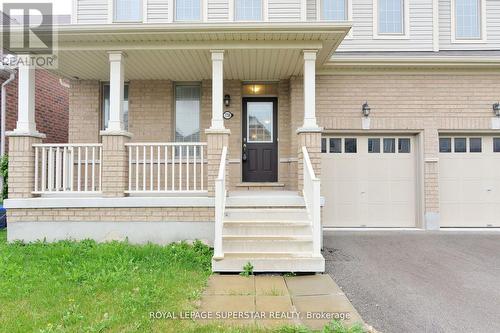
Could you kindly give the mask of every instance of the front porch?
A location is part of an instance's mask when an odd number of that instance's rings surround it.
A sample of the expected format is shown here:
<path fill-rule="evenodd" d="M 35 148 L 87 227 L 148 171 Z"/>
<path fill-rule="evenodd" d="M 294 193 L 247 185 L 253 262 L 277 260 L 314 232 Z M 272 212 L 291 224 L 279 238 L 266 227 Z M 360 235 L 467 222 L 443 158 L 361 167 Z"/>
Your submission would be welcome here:
<path fill-rule="evenodd" d="M 214 244 L 213 269 L 217 271 L 240 271 L 243 262 L 252 261 L 256 271 L 324 271 L 324 261 L 321 254 L 320 183 L 320 130 L 315 117 L 315 71 L 335 49 L 349 29 L 347 25 L 313 23 L 290 27 L 275 24 L 260 30 L 252 26 L 235 29 L 205 25 L 202 35 L 194 27 L 156 28 L 130 38 L 130 28 L 117 28 L 102 34 L 99 41 L 92 40 L 85 33 L 86 26 L 60 31 L 59 72 L 73 79 L 70 118 L 70 143 L 61 145 L 42 143 L 43 134 L 37 132 L 34 120 L 34 68 L 22 66 L 19 70 L 19 117 L 17 129 L 10 133 L 9 198 L 6 202 L 9 214 L 9 240 L 24 239 L 94 238 L 102 241 L 127 238 L 135 242 L 153 241 L 163 243 L 184 239 L 203 239 Z M 198 134 L 182 137 L 199 138 L 199 142 L 179 141 L 178 115 L 179 102 L 175 94 L 176 83 L 200 81 L 199 96 L 184 104 L 198 105 Z M 277 113 L 256 123 L 246 112 L 245 97 L 274 99 Z M 271 180 L 270 190 L 281 189 L 282 195 L 255 192 L 258 201 L 232 191 L 257 184 L 261 191 Z M 269 93 L 249 95 L 244 86 L 249 84 L 274 87 Z M 109 82 L 109 105 L 102 102 L 102 81 Z M 251 182 L 246 179 L 250 163 L 255 163 Z M 264 184 L 258 176 L 265 172 L 271 172 Z M 264 138 L 251 141 L 253 130 Z M 223 118 L 224 111 L 231 113 L 233 118 Z M 254 114 L 263 114 L 260 104 Z M 164 84 L 171 89 L 158 90 Z M 103 55 L 108 65 L 104 70 Z M 253 120 L 255 125 L 243 125 Z M 97 121 L 89 121 L 97 114 Z"/>

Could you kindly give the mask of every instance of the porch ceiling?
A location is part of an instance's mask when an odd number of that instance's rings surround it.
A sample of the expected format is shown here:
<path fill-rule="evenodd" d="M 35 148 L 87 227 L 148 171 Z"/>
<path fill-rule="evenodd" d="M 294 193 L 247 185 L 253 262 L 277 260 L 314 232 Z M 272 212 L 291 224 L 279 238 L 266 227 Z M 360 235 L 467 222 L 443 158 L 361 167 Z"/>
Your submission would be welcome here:
<path fill-rule="evenodd" d="M 286 24 L 282 23 L 230 24 L 201 24 L 195 25 L 175 24 L 153 25 L 117 25 L 89 26 L 75 25 L 58 27 L 58 54 L 59 64 L 58 73 L 71 78 L 109 80 L 109 68 L 107 51 L 122 50 L 127 54 L 125 74 L 127 80 L 138 79 L 167 79 L 179 81 L 211 79 L 211 66 L 210 49 L 225 49 L 224 79 L 257 80 L 275 80 L 301 74 L 303 69 L 302 49 L 318 49 L 317 67 L 322 67 L 344 38 L 351 26 L 349 22 L 337 23 L 313 23 Z"/>

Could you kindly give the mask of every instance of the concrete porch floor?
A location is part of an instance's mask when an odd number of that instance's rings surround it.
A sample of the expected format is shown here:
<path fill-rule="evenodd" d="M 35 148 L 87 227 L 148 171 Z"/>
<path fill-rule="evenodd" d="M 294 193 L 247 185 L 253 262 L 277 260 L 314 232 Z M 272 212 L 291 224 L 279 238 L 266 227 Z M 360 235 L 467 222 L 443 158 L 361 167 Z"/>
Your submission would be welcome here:
<path fill-rule="evenodd" d="M 235 326 L 254 325 L 262 328 L 273 328 L 283 326 L 290 326 L 303 325 L 313 329 L 321 329 L 332 320 L 324 317 L 336 318 L 340 316 L 345 318 L 343 322 L 347 325 L 358 323 L 363 324 L 363 320 L 336 283 L 327 275 L 311 275 L 284 277 L 280 275 L 259 275 L 246 277 L 237 275 L 212 275 L 209 280 L 208 285 L 202 297 L 198 311 L 211 314 L 214 318 L 202 321 L 207 324 L 210 320 L 226 325 Z M 232 318 L 227 317 L 232 313 Z"/>

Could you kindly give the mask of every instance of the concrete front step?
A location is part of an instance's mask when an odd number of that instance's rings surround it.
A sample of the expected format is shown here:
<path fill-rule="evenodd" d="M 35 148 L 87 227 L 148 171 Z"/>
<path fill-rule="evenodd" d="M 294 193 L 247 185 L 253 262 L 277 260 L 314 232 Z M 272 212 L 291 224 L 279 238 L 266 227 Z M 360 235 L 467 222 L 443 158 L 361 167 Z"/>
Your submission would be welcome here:
<path fill-rule="evenodd" d="M 249 262 L 254 266 L 253 272 L 324 272 L 325 268 L 325 261 L 323 257 L 301 256 L 297 256 L 289 254 L 278 254 L 274 255 L 253 253 L 237 253 L 233 254 L 226 254 L 223 259 L 212 259 L 212 270 L 215 272 L 241 272 L 246 264 Z"/>
<path fill-rule="evenodd" d="M 247 208 L 239 207 L 241 208 L 226 208 L 224 222 L 243 221 L 284 221 L 288 222 L 295 221 L 305 221 L 310 220 L 306 209 L 299 207 L 291 207 L 287 208 L 283 207 L 277 208 L 261 208 L 257 207 Z"/>
<path fill-rule="evenodd" d="M 253 236 L 250 238 L 245 238 L 243 237 L 239 238 L 235 236 L 230 237 L 224 236 L 223 239 L 223 249 L 224 253 L 229 252 L 255 252 L 259 251 L 266 252 L 283 252 L 287 253 L 292 252 L 312 252 L 313 248 L 312 237 L 307 237 L 307 236 L 294 239 L 290 237 L 285 238 L 281 238 L 278 236 L 267 237 L 257 236 Z"/>
<path fill-rule="evenodd" d="M 237 207 L 241 207 L 245 208 L 252 207 L 291 207 L 289 208 L 298 207 L 305 207 L 305 202 L 303 197 L 296 195 L 263 195 L 259 196 L 255 195 L 246 195 L 228 196 L 226 200 L 226 208 Z M 253 193 L 259 193 L 258 191 Z"/>
<path fill-rule="evenodd" d="M 311 223 L 307 221 L 301 222 L 255 222 L 247 221 L 245 222 L 224 222 L 223 235 L 248 235 L 267 236 L 306 235 L 311 235 L 312 232 L 311 227 Z"/>

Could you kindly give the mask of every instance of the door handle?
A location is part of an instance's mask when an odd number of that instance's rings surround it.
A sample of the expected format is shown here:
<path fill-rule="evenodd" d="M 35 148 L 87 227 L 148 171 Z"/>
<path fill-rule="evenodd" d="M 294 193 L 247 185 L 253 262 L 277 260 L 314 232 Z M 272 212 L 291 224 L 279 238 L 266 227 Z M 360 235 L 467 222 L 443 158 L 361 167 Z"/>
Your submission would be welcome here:
<path fill-rule="evenodd" d="M 244 145 L 243 143 L 242 152 L 242 160 L 244 163 L 247 159 L 247 147 L 246 142 Z"/>

